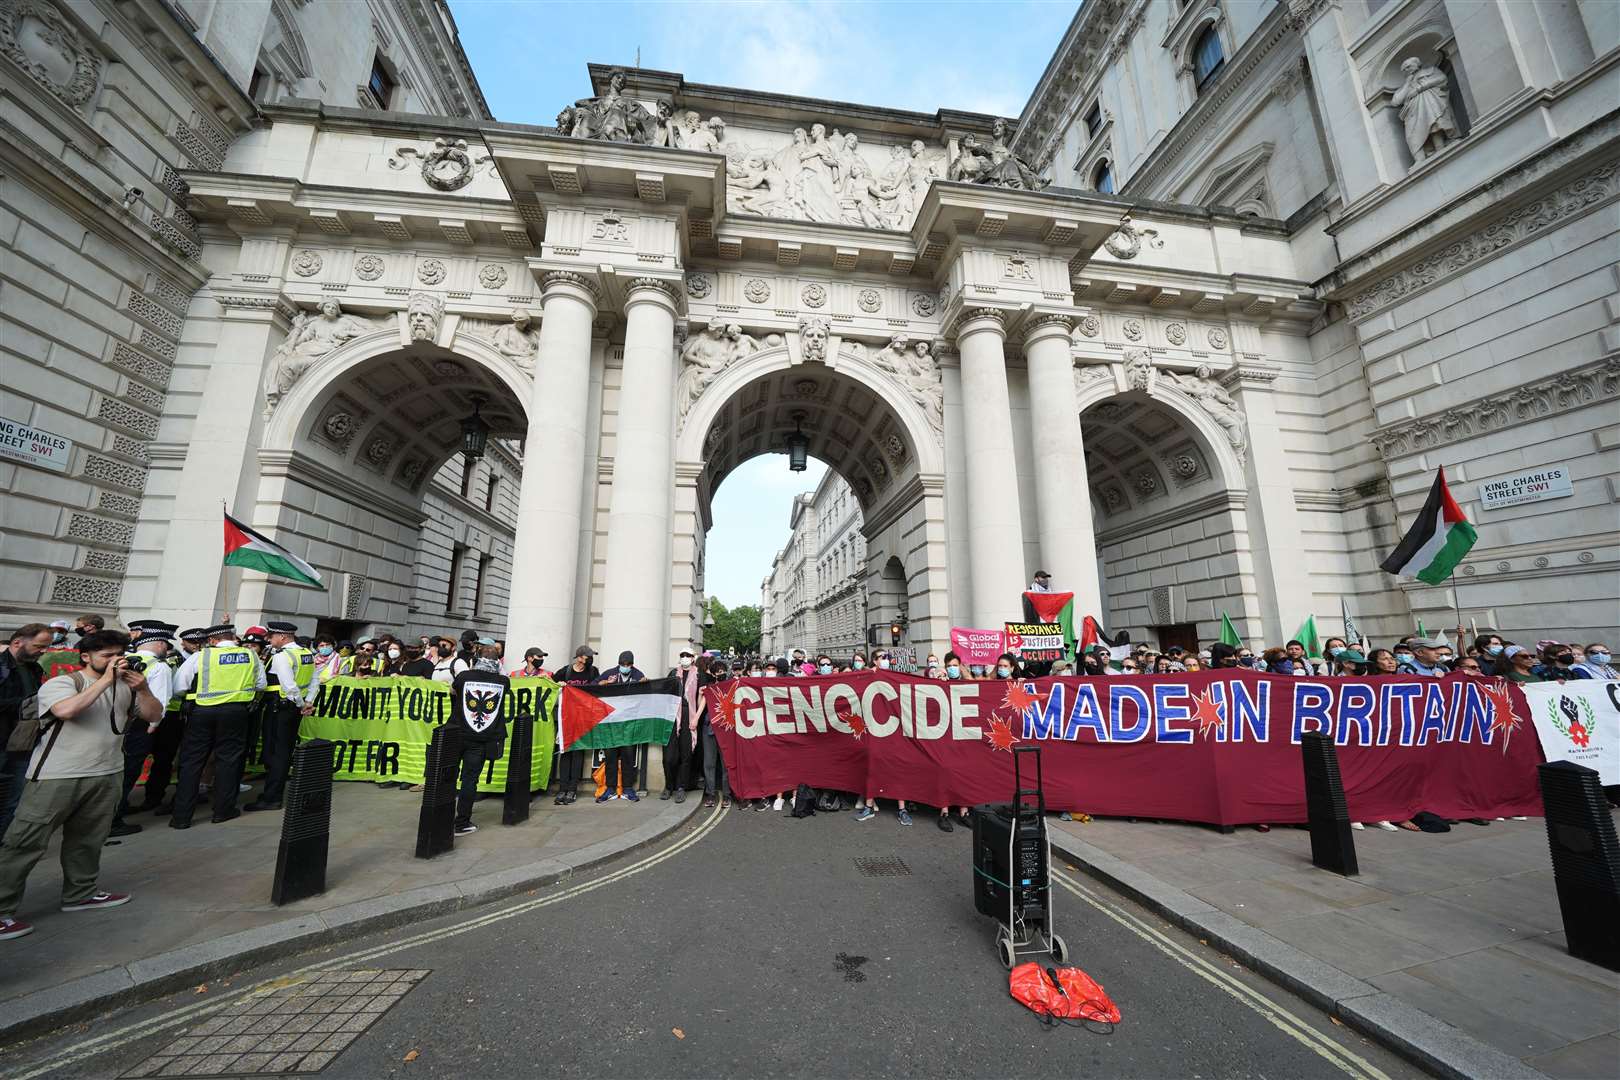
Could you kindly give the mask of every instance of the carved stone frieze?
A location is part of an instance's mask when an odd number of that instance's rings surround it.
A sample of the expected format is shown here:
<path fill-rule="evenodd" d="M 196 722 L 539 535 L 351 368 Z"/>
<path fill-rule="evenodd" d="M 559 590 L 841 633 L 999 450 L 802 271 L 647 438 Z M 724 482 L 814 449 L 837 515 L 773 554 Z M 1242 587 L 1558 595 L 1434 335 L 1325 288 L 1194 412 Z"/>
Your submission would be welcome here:
<path fill-rule="evenodd" d="M 420 263 L 417 270 L 417 278 L 422 284 L 430 286 L 441 284 L 447 276 L 447 269 L 442 260 L 431 258 Z"/>
<path fill-rule="evenodd" d="M 761 347 L 756 339 L 742 331 L 741 327 L 716 315 L 700 333 L 690 336 L 681 350 L 681 373 L 677 382 L 676 392 L 678 428 L 683 427 L 692 407 L 715 378 L 731 364 L 756 351 Z"/>
<path fill-rule="evenodd" d="M 388 167 L 397 171 L 408 168 L 412 161 L 419 158 L 419 171 L 424 182 L 437 191 L 452 192 L 464 187 L 474 179 L 478 168 L 492 161 L 487 155 L 476 162 L 472 159 L 467 140 L 441 137 L 436 139 L 433 147 L 424 153 L 413 147 L 401 147 L 387 160 Z"/>
<path fill-rule="evenodd" d="M 383 275 L 385 268 L 385 262 L 381 256 L 374 254 L 366 254 L 358 257 L 355 262 L 354 267 L 355 276 L 364 281 L 375 281 Z"/>
<path fill-rule="evenodd" d="M 267 372 L 263 389 L 265 398 L 264 416 L 268 420 L 280 401 L 316 361 L 347 341 L 377 329 L 369 320 L 345 314 L 336 300 L 328 299 L 321 303 L 319 311 L 313 315 L 300 312 L 295 315 L 287 336 L 277 349 Z"/>
<path fill-rule="evenodd" d="M 1021 190 L 1039 191 L 1051 182 L 1010 149 L 1008 139 L 1010 134 L 1005 120 L 998 118 L 993 123 L 990 143 L 982 144 L 976 135 L 969 133 L 961 137 L 958 154 L 951 163 L 947 175 L 950 180 Z"/>
<path fill-rule="evenodd" d="M 318 252 L 308 249 L 304 249 L 297 252 L 293 257 L 291 265 L 295 275 L 302 277 L 310 277 L 320 272 L 323 266 L 323 258 Z"/>
<path fill-rule="evenodd" d="M 488 264 L 481 267 L 478 276 L 480 285 L 487 290 L 494 291 L 503 287 L 509 278 L 506 268 L 497 264 Z"/>
<path fill-rule="evenodd" d="M 1154 366 L 1149 350 L 1142 348 L 1127 348 L 1124 352 L 1124 362 L 1127 384 L 1131 389 L 1144 392 L 1149 390 L 1153 380 Z"/>
<path fill-rule="evenodd" d="M 1517 389 L 1456 406 L 1440 414 L 1391 424 L 1372 432 L 1369 438 L 1381 456 L 1387 460 L 1540 419 L 1590 403 L 1620 397 L 1620 357 L 1610 357 L 1596 363 L 1521 385 Z"/>
<path fill-rule="evenodd" d="M 1214 377 L 1209 366 L 1200 366 L 1192 376 L 1161 369 L 1157 377 L 1180 390 L 1223 429 L 1240 464 L 1246 460 L 1248 444 L 1246 418 L 1241 408 Z"/>
<path fill-rule="evenodd" d="M 868 359 L 897 381 L 922 411 L 937 439 L 943 439 L 943 381 L 928 341 L 899 336 L 892 339 L 885 348 L 871 352 Z"/>
<path fill-rule="evenodd" d="M 37 82 L 71 107 L 79 110 L 91 100 L 99 84 L 103 62 L 100 53 L 51 0 L 0 0 L 0 52 Z"/>
<path fill-rule="evenodd" d="M 1150 228 L 1138 228 L 1134 226 L 1128 213 L 1121 220 L 1115 231 L 1105 240 L 1104 246 L 1109 253 L 1120 259 L 1127 260 L 1135 258 L 1140 252 L 1145 244 L 1151 248 L 1160 248 L 1164 246 L 1163 241 L 1159 239 L 1157 230 Z"/>
<path fill-rule="evenodd" d="M 714 282 L 711 275 L 703 273 L 691 273 L 686 276 L 685 283 L 688 295 L 694 299 L 704 299 L 713 291 Z"/>

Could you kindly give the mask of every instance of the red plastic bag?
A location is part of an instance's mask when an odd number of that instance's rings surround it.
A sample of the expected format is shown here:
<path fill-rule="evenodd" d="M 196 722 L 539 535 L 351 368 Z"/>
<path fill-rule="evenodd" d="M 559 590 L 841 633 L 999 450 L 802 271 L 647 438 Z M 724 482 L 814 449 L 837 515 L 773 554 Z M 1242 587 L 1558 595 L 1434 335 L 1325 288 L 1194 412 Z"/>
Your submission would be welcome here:
<path fill-rule="evenodd" d="M 1014 967 L 1009 976 L 1009 993 L 1017 1000 L 1043 1018 L 1085 1020 L 1114 1024 L 1120 1021 L 1121 1013 L 1100 985 L 1082 970 L 1074 967 L 1047 969 L 1033 961 Z M 1049 970 L 1055 970 L 1057 980 L 1055 984 Z"/>

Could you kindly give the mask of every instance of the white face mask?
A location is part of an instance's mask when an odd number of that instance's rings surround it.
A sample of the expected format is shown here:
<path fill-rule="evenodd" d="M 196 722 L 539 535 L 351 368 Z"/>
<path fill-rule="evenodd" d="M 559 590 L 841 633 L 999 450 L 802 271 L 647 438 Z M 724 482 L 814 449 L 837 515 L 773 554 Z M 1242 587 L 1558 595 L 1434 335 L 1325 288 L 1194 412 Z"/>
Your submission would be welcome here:
<path fill-rule="evenodd" d="M 689 668 L 692 664 L 692 657 L 688 656 L 683 656 L 679 658 L 679 666 L 682 668 Z"/>
<path fill-rule="evenodd" d="M 880 658 L 877 662 L 878 669 L 887 670 L 890 668 L 890 661 L 886 658 Z"/>
<path fill-rule="evenodd" d="M 401 650 L 394 648 L 390 648 L 388 651 L 388 655 L 390 659 L 398 659 L 401 655 Z"/>

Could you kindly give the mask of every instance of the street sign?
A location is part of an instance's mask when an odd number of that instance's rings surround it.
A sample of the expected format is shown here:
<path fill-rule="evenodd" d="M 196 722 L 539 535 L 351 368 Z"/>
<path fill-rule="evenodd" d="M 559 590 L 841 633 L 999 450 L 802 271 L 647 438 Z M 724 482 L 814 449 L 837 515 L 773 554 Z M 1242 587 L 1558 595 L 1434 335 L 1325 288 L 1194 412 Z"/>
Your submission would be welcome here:
<path fill-rule="evenodd" d="M 66 472 L 69 466 L 73 444 L 70 439 L 0 416 L 0 456 L 58 472 Z"/>
<path fill-rule="evenodd" d="M 1492 510 L 1522 504 L 1573 496 L 1572 483 L 1566 465 L 1555 465 L 1480 481 L 1479 492 L 1482 510 Z"/>

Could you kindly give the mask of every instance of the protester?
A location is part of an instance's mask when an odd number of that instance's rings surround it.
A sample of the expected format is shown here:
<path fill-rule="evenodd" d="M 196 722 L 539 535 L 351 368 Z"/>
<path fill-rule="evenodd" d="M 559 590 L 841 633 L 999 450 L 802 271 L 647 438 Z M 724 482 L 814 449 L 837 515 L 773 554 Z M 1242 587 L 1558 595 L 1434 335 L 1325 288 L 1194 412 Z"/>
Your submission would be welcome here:
<path fill-rule="evenodd" d="M 732 800 L 725 763 L 712 728 L 709 711 L 706 706 L 700 713 L 700 737 L 703 749 L 704 807 L 711 808 L 715 805 L 717 790 L 720 796 L 722 809 L 730 808 Z M 710 672 L 713 682 L 726 681 L 732 674 L 724 659 L 717 659 L 711 666 Z"/>
<path fill-rule="evenodd" d="M 44 854 L 54 833 L 61 828 L 62 911 L 74 912 L 116 907 L 128 903 L 131 896 L 98 889 L 100 858 L 119 800 L 123 769 L 122 736 L 131 724 L 157 724 L 164 710 L 148 687 L 147 678 L 122 655 L 131 640 L 120 632 L 92 631 L 78 642 L 83 669 L 47 680 L 38 691 L 42 738 L 30 757 L 27 783 L 15 817 L 0 844 L 0 941 L 18 938 L 32 932 L 32 926 L 16 918 L 27 877 Z"/>
<path fill-rule="evenodd" d="M 504 756 L 506 728 L 502 706 L 511 681 L 497 669 L 476 666 L 462 669 L 453 679 L 451 696 L 451 721 L 461 732 L 461 749 L 454 832 L 458 837 L 478 831 L 471 819 L 479 781 L 488 763 L 499 760 Z M 493 654 L 492 640 L 487 650 Z"/>
<path fill-rule="evenodd" d="M 1605 680 L 1620 680 L 1620 672 L 1612 665 L 1612 656 L 1606 644 L 1600 643 L 1587 644 L 1582 653 L 1585 658 L 1576 664 L 1577 669 L 1586 672 L 1591 678 Z"/>
<path fill-rule="evenodd" d="M 430 677 L 435 681 L 448 685 L 452 685 L 456 676 L 469 669 L 471 665 L 470 660 L 458 654 L 455 640 L 447 636 L 441 636 L 436 640 L 433 670 Z"/>
<path fill-rule="evenodd" d="M 81 639 L 93 633 L 99 632 L 105 628 L 105 622 L 102 616 L 94 614 L 86 614 L 78 617 L 75 621 L 75 630 Z"/>
<path fill-rule="evenodd" d="M 501 649 L 496 640 L 487 636 L 477 638 L 473 645 L 473 659 L 470 665 L 472 669 L 490 672 L 499 674 L 501 670 Z"/>
<path fill-rule="evenodd" d="M 510 677 L 540 677 L 551 678 L 553 673 L 543 665 L 547 655 L 544 650 L 538 647 L 532 646 L 525 651 L 523 665 L 509 672 Z"/>
<path fill-rule="evenodd" d="M 1031 583 L 1027 591 L 1043 593 L 1051 592 L 1051 576 L 1046 570 L 1038 570 L 1034 575 Z"/>
<path fill-rule="evenodd" d="M 685 798 L 684 778 L 697 744 L 700 721 L 707 708 L 706 696 L 700 691 L 709 681 L 696 666 L 694 652 L 689 647 L 679 653 L 676 667 L 671 669 L 668 676 L 678 680 L 680 701 L 676 723 L 664 748 L 663 761 L 665 785 L 660 799 L 683 803 Z"/>
<path fill-rule="evenodd" d="M 1535 655 L 1528 650 L 1516 644 L 1505 645 L 1503 656 L 1504 665 L 1497 670 L 1500 676 L 1514 682 L 1523 683 L 1536 683 L 1546 681 L 1546 677 L 1539 673 Z"/>
<path fill-rule="evenodd" d="M 569 805 L 576 801 L 578 784 L 584 773 L 583 763 L 588 751 L 582 750 L 565 750 L 558 753 L 556 758 L 557 764 L 558 793 L 554 799 L 554 805 Z M 593 662 L 595 653 L 588 645 L 581 645 L 576 650 L 570 663 L 555 673 L 553 677 L 559 683 L 576 683 L 591 684 L 598 681 L 600 674 Z"/>
<path fill-rule="evenodd" d="M 44 671 L 38 659 L 58 637 L 52 628 L 39 623 L 28 623 L 12 632 L 6 649 L 0 653 L 0 747 L 4 747 L 4 761 L 0 768 L 0 838 L 11 823 L 17 805 L 23 794 L 27 768 L 36 738 L 36 728 L 32 718 L 37 715 L 36 696 L 44 680 Z M 26 716 L 30 719 L 25 728 L 19 730 Z"/>
<path fill-rule="evenodd" d="M 604 792 L 595 799 L 598 804 L 619 797 L 632 802 L 640 801 L 635 786 L 637 771 L 635 746 L 608 747 L 604 752 Z M 598 678 L 598 683 L 606 685 L 645 682 L 645 674 L 635 666 L 633 652 L 626 650 L 619 655 L 617 668 Z M 617 786 L 622 794 L 614 794 Z"/>
<path fill-rule="evenodd" d="M 1593 677 L 1589 672 L 1577 666 L 1573 646 L 1552 641 L 1540 643 L 1542 662 L 1535 667 L 1535 671 L 1544 681 L 1585 680 Z"/>
<path fill-rule="evenodd" d="M 343 673 L 345 657 L 338 651 L 335 637 L 326 633 L 320 633 L 315 637 L 316 671 L 317 679 L 323 682 Z"/>

